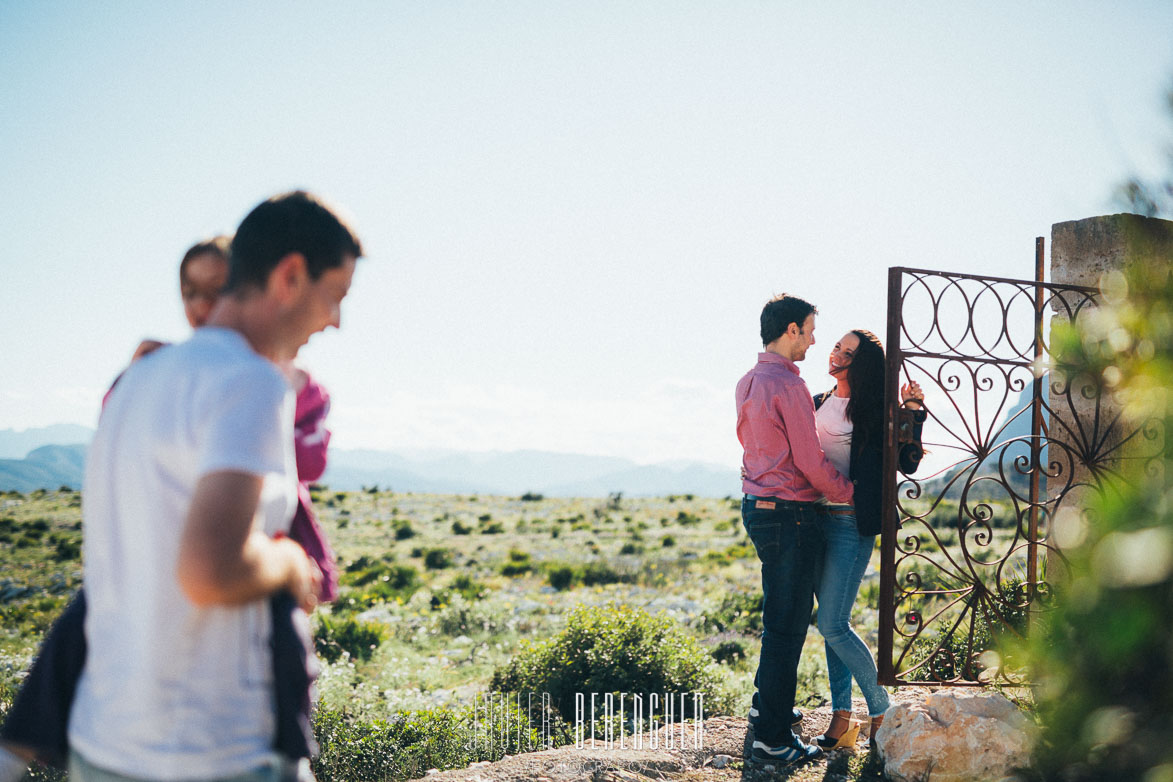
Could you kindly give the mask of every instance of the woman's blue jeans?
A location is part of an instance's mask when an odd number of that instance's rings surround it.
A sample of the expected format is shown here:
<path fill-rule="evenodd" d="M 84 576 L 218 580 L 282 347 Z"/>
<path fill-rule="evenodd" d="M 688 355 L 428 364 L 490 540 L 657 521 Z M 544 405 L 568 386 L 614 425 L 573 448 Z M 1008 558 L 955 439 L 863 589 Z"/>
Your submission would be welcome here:
<path fill-rule="evenodd" d="M 826 546 L 822 572 L 816 591 L 818 602 L 818 628 L 824 639 L 833 710 L 850 711 L 852 707 L 851 694 L 852 677 L 857 682 L 865 698 L 870 716 L 882 714 L 889 707 L 889 695 L 878 683 L 877 667 L 870 651 L 850 625 L 852 609 L 874 547 L 875 536 L 860 537 L 854 514 L 837 513 L 828 515 L 824 526 Z"/>

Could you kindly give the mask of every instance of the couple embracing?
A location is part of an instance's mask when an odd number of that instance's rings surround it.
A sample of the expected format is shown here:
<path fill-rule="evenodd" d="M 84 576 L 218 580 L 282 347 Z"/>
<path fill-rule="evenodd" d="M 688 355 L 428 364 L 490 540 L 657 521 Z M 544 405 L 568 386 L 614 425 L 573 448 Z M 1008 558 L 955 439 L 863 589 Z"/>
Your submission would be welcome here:
<path fill-rule="evenodd" d="M 763 348 L 756 365 L 737 383 L 737 434 L 744 450 L 742 520 L 762 563 L 763 613 L 762 645 L 749 721 L 754 732 L 752 760 L 764 763 L 790 763 L 818 756 L 823 750 L 853 747 L 861 725 L 852 719 L 851 684 L 854 678 L 864 695 L 870 720 L 869 735 L 873 738 L 889 705 L 888 693 L 878 684 L 877 669 L 869 649 L 849 625 L 851 611 L 881 527 L 882 467 L 884 432 L 884 354 L 880 341 L 869 331 L 853 330 L 844 335 L 831 351 L 828 370 L 835 388 L 812 397 L 796 366 L 814 343 L 816 307 L 797 297 L 783 294 L 767 302 L 760 316 Z M 819 605 L 818 628 L 825 642 L 833 718 L 825 732 L 809 745 L 796 733 L 803 716 L 794 706 L 798 666 L 815 596 Z M 924 416 L 922 391 L 915 382 L 901 388 L 902 414 L 912 416 L 913 441 L 900 448 L 900 470 L 914 472 L 922 456 L 918 435 Z"/>

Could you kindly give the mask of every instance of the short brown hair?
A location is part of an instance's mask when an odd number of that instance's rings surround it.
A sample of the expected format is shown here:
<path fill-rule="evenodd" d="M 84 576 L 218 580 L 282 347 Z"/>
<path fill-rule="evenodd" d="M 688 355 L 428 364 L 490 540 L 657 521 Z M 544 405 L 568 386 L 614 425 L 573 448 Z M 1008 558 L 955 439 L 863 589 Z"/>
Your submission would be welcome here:
<path fill-rule="evenodd" d="M 801 331 L 807 317 L 818 312 L 815 306 L 803 299 L 789 294 L 783 293 L 769 300 L 763 308 L 760 318 L 760 334 L 763 346 L 768 345 L 787 332 L 790 323 L 796 323 Z"/>
<path fill-rule="evenodd" d="M 305 191 L 294 191 L 269 198 L 256 207 L 243 219 L 231 243 L 229 276 L 225 290 L 230 292 L 253 286 L 264 287 L 271 272 L 283 258 L 292 253 L 299 253 L 305 257 L 307 273 L 315 281 L 328 269 L 340 267 L 347 257 L 362 257 L 361 243 L 349 225 L 319 198 Z"/>

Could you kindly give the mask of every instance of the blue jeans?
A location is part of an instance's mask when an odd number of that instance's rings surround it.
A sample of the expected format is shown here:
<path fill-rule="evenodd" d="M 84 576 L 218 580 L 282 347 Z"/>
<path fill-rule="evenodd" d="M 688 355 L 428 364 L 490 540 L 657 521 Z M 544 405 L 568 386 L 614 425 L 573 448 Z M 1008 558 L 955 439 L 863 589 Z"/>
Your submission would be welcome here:
<path fill-rule="evenodd" d="M 869 650 L 850 625 L 851 612 L 874 547 L 875 536 L 860 537 L 853 514 L 829 514 L 825 522 L 826 552 L 817 592 L 819 606 L 817 627 L 824 638 L 833 711 L 848 711 L 852 709 L 851 692 L 852 677 L 858 683 L 867 703 L 869 716 L 881 715 L 889 706 L 889 695 L 878 683 L 877 667 Z"/>
<path fill-rule="evenodd" d="M 762 647 L 755 682 L 759 695 L 758 704 L 759 715 L 754 737 L 771 746 L 777 746 L 795 740 L 790 726 L 797 682 L 797 668 L 810 620 L 817 577 L 824 555 L 823 521 L 826 512 L 813 504 L 747 497 L 742 502 L 743 524 L 754 545 L 762 565 L 763 613 Z M 772 503 L 775 507 L 758 507 Z"/>

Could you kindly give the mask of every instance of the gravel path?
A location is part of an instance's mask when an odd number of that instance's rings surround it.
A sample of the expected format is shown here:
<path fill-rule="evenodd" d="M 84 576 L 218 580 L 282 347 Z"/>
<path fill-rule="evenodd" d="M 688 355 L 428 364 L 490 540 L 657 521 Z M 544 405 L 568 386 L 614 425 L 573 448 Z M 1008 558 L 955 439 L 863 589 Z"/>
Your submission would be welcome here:
<path fill-rule="evenodd" d="M 656 749 L 651 748 L 652 734 L 645 734 L 642 749 L 631 748 L 632 738 L 627 736 L 625 748 L 620 748 L 617 741 L 608 747 L 601 742 L 588 742 L 582 747 L 569 746 L 506 757 L 494 763 L 485 762 L 463 769 L 429 773 L 425 778 L 430 782 L 519 782 L 523 780 L 542 782 L 644 782 L 648 780 L 686 780 L 690 782 L 735 782 L 742 780 L 786 779 L 795 782 L 834 782 L 852 779 L 880 779 L 879 761 L 869 756 L 863 736 L 854 754 L 844 751 L 831 753 L 797 768 L 772 770 L 744 763 L 752 742 L 745 717 L 713 717 L 704 722 L 702 747 L 694 747 L 690 728 L 683 743 L 677 733 L 670 748 L 661 728 Z M 830 705 L 807 711 L 802 731 L 807 740 L 821 733 L 830 721 Z M 902 688 L 893 694 L 893 703 L 923 699 L 931 690 L 924 688 Z M 854 703 L 857 716 L 867 712 L 861 698 Z"/>

